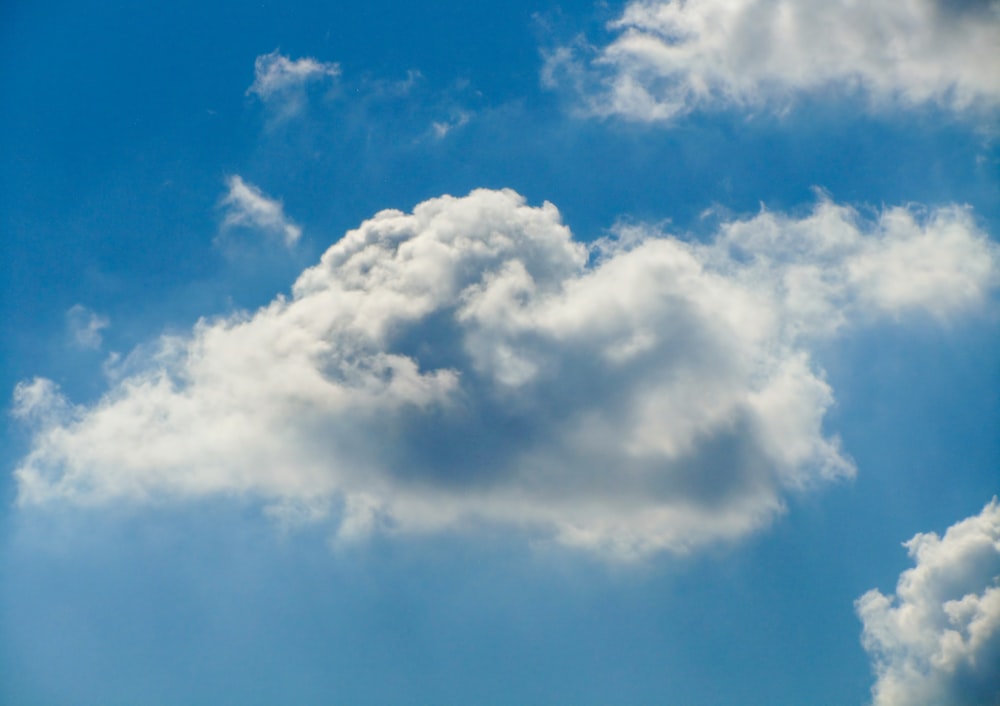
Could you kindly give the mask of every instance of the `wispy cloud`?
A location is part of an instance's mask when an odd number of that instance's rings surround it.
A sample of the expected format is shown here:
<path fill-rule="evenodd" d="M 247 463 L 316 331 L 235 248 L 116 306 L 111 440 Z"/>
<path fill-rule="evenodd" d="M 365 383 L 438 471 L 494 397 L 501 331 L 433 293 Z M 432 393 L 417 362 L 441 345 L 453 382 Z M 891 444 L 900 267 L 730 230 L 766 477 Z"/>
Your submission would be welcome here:
<path fill-rule="evenodd" d="M 222 228 L 244 227 L 259 230 L 270 235 L 280 237 L 286 246 L 291 247 L 298 241 L 302 233 L 301 228 L 287 218 L 281 202 L 267 197 L 256 186 L 247 183 L 237 174 L 226 179 L 229 189 L 221 203 L 227 208 Z"/>
<path fill-rule="evenodd" d="M 257 57 L 255 64 L 256 79 L 246 93 L 258 96 L 267 107 L 266 124 L 268 128 L 284 125 L 292 118 L 301 118 L 308 111 L 310 121 L 298 120 L 295 128 L 300 131 L 328 131 L 335 122 L 337 134 L 343 138 L 364 140 L 366 150 L 379 143 L 396 151 L 412 149 L 414 145 L 429 141 L 438 142 L 483 113 L 484 97 L 465 80 L 457 80 L 444 87 L 432 88 L 419 70 L 409 68 L 401 78 L 380 77 L 370 74 L 342 77 L 339 65 L 308 58 L 293 60 L 276 52 Z M 308 91 L 309 85 L 333 81 L 337 82 L 317 100 L 318 96 Z"/>
<path fill-rule="evenodd" d="M 74 346 L 85 349 L 99 349 L 102 343 L 102 336 L 101 331 L 109 326 L 110 322 L 107 317 L 100 315 L 80 304 L 76 304 L 66 312 L 66 319 L 68 331 Z"/>
<path fill-rule="evenodd" d="M 694 110 L 728 107 L 785 107 L 797 93 L 825 89 L 858 90 L 874 104 L 912 105 L 934 103 L 959 111 L 975 108 L 995 108 L 1000 102 L 1000 75 L 993 60 L 1000 45 L 1000 6 L 995 2 L 967 2 L 874 0 L 862 3 L 836 0 L 635 0 L 608 27 L 616 36 L 608 46 L 592 47 L 583 42 L 551 51 L 542 77 L 549 86 L 568 86 L 578 94 L 588 112 L 645 121 L 664 121 Z"/>
<path fill-rule="evenodd" d="M 864 626 L 863 643 L 873 659 L 878 681 L 873 688 L 874 706 L 930 706 L 938 703 L 953 706 L 983 706 L 1000 700 L 1000 506 L 995 498 L 979 514 L 950 526 L 942 538 L 934 532 L 916 535 L 905 544 L 916 565 L 901 575 L 894 595 L 887 596 L 874 589 L 857 600 L 856 607 Z"/>
<path fill-rule="evenodd" d="M 472 114 L 466 111 L 456 111 L 453 116 L 446 120 L 436 121 L 432 122 L 432 129 L 435 135 L 438 139 L 442 139 L 448 135 L 454 129 L 459 128 L 467 124 L 471 120 Z"/>
<path fill-rule="evenodd" d="M 300 111 L 304 104 L 306 84 L 324 80 L 334 79 L 340 76 L 341 71 L 338 64 L 318 61 L 312 58 L 289 59 L 276 50 L 268 54 L 258 56 L 255 61 L 255 80 L 247 90 L 247 95 L 256 95 L 263 102 L 277 105 L 280 116 L 290 117 Z"/>
<path fill-rule="evenodd" d="M 539 536 L 623 559 L 661 550 L 682 552 L 709 542 L 738 538 L 766 524 L 782 510 L 786 493 L 853 474 L 853 464 L 822 425 L 834 395 L 810 352 L 854 323 L 918 316 L 948 320 L 980 303 L 997 281 L 997 253 L 966 210 L 890 208 L 869 222 L 849 208 L 822 199 L 804 219 L 767 212 L 723 225 L 707 243 L 688 242 L 645 227 L 630 227 L 589 247 L 574 240 L 552 204 L 531 208 L 515 192 L 479 190 L 464 198 L 442 197 L 423 202 L 411 214 L 385 210 L 344 236 L 297 279 L 291 299 L 280 298 L 253 314 L 199 323 L 188 336 L 164 338 L 145 364 L 138 359 L 102 400 L 88 407 L 72 407 L 44 380 L 22 383 L 17 392 L 18 415 L 36 420 L 31 451 L 16 470 L 20 504 L 139 502 L 235 493 L 262 498 L 276 518 L 316 518 L 325 507 L 342 540 L 375 531 L 408 533 L 458 529 L 481 522 L 506 524 Z M 47 413 L 48 408 L 71 410 L 71 418 Z"/>

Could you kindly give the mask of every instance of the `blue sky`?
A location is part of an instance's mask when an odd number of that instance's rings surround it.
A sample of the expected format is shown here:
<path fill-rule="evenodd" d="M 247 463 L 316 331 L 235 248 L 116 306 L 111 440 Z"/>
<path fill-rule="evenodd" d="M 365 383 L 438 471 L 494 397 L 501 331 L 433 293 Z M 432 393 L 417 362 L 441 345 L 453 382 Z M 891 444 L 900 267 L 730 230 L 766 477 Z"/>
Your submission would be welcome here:
<path fill-rule="evenodd" d="M 1000 395 L 1000 150 L 997 146 L 999 7 L 996 2 L 833 3 L 810 0 L 535 2 L 226 5 L 222 3 L 7 3 L 0 17 L 0 234 L 3 415 L 0 550 L 0 704 L 853 704 L 990 704 L 1000 693 Z"/>

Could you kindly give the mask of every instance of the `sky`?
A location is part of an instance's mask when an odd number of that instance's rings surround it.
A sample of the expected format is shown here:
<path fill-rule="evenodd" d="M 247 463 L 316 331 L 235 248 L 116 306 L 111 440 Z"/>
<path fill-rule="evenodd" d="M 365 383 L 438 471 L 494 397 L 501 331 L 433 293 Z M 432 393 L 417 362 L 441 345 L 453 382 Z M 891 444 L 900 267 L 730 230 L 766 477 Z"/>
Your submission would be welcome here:
<path fill-rule="evenodd" d="M 1000 703 L 1000 9 L 996 0 L 679 0 L 354 3 L 11 2 L 0 8 L 0 373 L 0 703 L 19 706 L 161 704 L 556 704 L 987 706 Z"/>

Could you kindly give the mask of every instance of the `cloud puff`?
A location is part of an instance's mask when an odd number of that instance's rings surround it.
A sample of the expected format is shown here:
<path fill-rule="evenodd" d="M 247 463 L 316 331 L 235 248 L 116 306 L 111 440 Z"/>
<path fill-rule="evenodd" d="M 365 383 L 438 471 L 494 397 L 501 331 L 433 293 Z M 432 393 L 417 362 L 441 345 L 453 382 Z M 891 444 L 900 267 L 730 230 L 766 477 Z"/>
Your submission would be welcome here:
<path fill-rule="evenodd" d="M 318 61 L 312 58 L 303 58 L 292 60 L 276 50 L 268 54 L 258 56 L 255 61 L 255 80 L 247 90 L 247 95 L 256 95 L 262 102 L 279 106 L 279 117 L 288 118 L 298 113 L 304 105 L 306 85 L 324 79 L 334 79 L 340 76 L 341 70 L 338 64 Z"/>
<path fill-rule="evenodd" d="M 1000 2 L 985 0 L 958 2 L 931 0 L 853 2 L 846 0 L 633 0 L 608 28 L 617 35 L 606 47 L 563 48 L 550 55 L 543 77 L 550 86 L 570 82 L 584 95 L 588 111 L 600 115 L 617 115 L 641 121 L 667 120 L 693 110 L 728 106 L 751 107 L 767 104 L 783 107 L 795 93 L 835 87 L 861 91 L 875 104 L 892 102 L 907 105 L 936 103 L 958 111 L 973 107 L 995 107 L 1000 101 L 1000 71 L 996 70 L 1000 33 Z"/>
<path fill-rule="evenodd" d="M 280 297 L 253 314 L 202 321 L 186 336 L 166 337 L 123 362 L 127 369 L 100 402 L 74 407 L 45 379 L 20 384 L 14 411 L 34 427 L 31 449 L 15 471 L 21 505 L 158 501 L 224 494 L 261 498 L 281 523 L 329 515 L 343 540 L 373 532 L 430 532 L 484 524 L 519 528 L 537 536 L 623 558 L 741 537 L 781 512 L 785 493 L 853 474 L 853 464 L 821 426 L 834 394 L 810 358 L 810 347 L 856 321 L 918 313 L 945 319 L 980 302 L 996 281 L 996 251 L 965 209 L 887 209 L 874 222 L 824 199 L 802 219 L 767 212 L 723 225 L 710 242 L 689 242 L 645 228 L 629 227 L 588 247 L 574 240 L 552 204 L 530 207 L 513 191 L 478 190 L 463 198 L 439 197 L 420 204 L 409 214 L 387 209 L 348 233 L 296 280 L 290 298 Z"/>
<path fill-rule="evenodd" d="M 301 228 L 286 217 L 282 203 L 267 197 L 256 186 L 246 183 L 239 175 L 232 175 L 227 180 L 229 191 L 221 202 L 226 208 L 226 214 L 223 223 L 223 229 L 242 227 L 256 229 L 281 238 L 287 247 L 291 247 L 301 238 Z"/>
<path fill-rule="evenodd" d="M 857 612 L 864 624 L 863 645 L 873 657 L 878 678 L 873 690 L 874 706 L 990 706 L 1000 703 L 1000 507 L 995 497 L 979 515 L 967 518 L 950 527 L 942 538 L 935 533 L 918 534 L 905 544 L 916 565 L 900 576 L 895 595 L 885 596 L 877 590 L 869 591 L 856 602 Z"/>
<path fill-rule="evenodd" d="M 101 331 L 109 326 L 109 319 L 96 313 L 80 304 L 76 304 L 66 312 L 66 320 L 69 333 L 73 344 L 77 347 L 85 349 L 99 349 L 102 343 Z"/>

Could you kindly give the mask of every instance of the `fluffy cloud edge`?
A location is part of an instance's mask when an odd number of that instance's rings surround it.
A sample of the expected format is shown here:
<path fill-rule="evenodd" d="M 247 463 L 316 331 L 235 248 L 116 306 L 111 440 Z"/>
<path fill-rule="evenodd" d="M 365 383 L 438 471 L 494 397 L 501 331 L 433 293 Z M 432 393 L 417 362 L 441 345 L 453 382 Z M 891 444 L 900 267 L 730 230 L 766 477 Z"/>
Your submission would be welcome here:
<path fill-rule="evenodd" d="M 607 28 L 615 37 L 605 46 L 590 46 L 584 39 L 548 52 L 541 76 L 544 86 L 567 89 L 578 98 L 583 114 L 665 124 L 692 111 L 771 108 L 779 113 L 795 102 L 795 97 L 833 88 L 862 95 L 872 109 L 936 105 L 958 114 L 994 116 L 1000 101 L 1000 74 L 983 58 L 995 54 L 1000 42 L 1000 2 L 964 3 L 951 7 L 937 0 L 898 3 L 886 0 L 864 3 L 782 0 L 633 0 Z"/>
<path fill-rule="evenodd" d="M 952 706 L 981 706 L 1000 703 L 1000 505 L 995 497 L 979 514 L 960 521 L 948 528 L 943 536 L 922 532 L 903 544 L 916 565 L 901 574 L 894 594 L 886 595 L 874 588 L 856 601 L 855 608 L 864 626 L 862 643 L 872 657 L 877 679 L 872 691 L 874 706 L 930 706 L 943 703 Z"/>
<path fill-rule="evenodd" d="M 72 306 L 66 313 L 67 328 L 72 344 L 76 347 L 81 349 L 96 350 L 100 348 L 103 342 L 102 331 L 110 326 L 110 319 L 78 303 Z"/>

